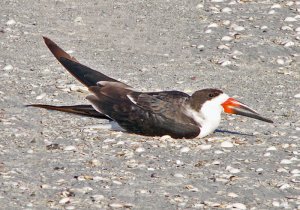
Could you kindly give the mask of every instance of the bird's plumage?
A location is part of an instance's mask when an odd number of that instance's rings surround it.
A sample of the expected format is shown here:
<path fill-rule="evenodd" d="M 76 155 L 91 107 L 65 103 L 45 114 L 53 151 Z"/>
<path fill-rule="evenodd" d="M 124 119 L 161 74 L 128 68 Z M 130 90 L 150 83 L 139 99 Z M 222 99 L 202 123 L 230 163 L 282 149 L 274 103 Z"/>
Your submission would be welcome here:
<path fill-rule="evenodd" d="M 64 51 L 48 38 L 44 37 L 44 40 L 49 49 L 62 65 L 76 78 L 88 88 L 92 95 L 87 96 L 87 100 L 93 105 L 61 106 L 56 106 L 37 104 L 33 104 L 32 106 L 84 115 L 101 118 L 106 118 L 115 121 L 124 129 L 129 132 L 149 136 L 158 136 L 169 135 L 174 138 L 188 138 L 203 137 L 209 134 L 215 130 L 219 124 L 221 119 L 221 113 L 224 109 L 222 104 L 226 104 L 226 110 L 235 114 L 244 113 L 247 117 L 248 110 L 248 116 L 262 120 L 267 121 L 268 119 L 262 117 L 255 112 L 236 100 L 230 98 L 220 90 L 216 89 L 205 89 L 197 91 L 191 95 L 178 91 L 144 92 L 137 91 L 130 86 L 107 76 L 99 72 L 79 63 L 76 59 Z M 233 111 L 232 106 L 241 108 Z"/>

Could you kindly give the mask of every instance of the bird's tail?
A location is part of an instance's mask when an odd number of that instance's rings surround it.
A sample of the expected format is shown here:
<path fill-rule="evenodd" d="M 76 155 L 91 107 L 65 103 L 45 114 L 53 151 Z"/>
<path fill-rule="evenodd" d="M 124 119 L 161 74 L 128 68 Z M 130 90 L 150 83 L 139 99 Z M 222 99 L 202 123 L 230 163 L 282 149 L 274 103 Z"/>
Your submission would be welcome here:
<path fill-rule="evenodd" d="M 64 106 L 57 106 L 41 104 L 29 104 L 31 105 L 26 105 L 26 107 L 36 107 L 43 108 L 49 110 L 53 110 L 70 113 L 80 115 L 96 118 L 107 119 L 111 120 L 110 119 L 110 118 L 103 114 L 97 111 L 90 105 L 82 105 Z"/>

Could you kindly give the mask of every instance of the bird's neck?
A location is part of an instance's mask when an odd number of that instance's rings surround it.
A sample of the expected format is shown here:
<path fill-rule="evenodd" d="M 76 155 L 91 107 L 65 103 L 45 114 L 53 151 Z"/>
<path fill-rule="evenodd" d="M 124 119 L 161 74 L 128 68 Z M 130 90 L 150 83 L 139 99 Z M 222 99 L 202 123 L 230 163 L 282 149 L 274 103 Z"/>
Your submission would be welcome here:
<path fill-rule="evenodd" d="M 200 128 L 200 133 L 198 137 L 202 138 L 210 134 L 215 131 L 220 123 L 221 119 L 221 114 L 222 110 L 217 108 L 216 109 L 206 108 L 204 105 L 199 113 L 198 111 L 192 109 L 188 109 L 186 113 L 186 114 L 190 117 L 197 123 Z"/>

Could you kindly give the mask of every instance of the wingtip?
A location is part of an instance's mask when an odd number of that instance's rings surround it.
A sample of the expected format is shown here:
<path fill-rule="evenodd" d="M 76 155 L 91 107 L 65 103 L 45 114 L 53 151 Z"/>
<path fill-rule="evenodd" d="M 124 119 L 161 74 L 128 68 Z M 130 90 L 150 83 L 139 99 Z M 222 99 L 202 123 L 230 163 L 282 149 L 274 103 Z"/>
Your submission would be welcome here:
<path fill-rule="evenodd" d="M 45 43 L 48 47 L 48 48 L 52 45 L 56 45 L 52 40 L 45 36 L 42 36 Z"/>

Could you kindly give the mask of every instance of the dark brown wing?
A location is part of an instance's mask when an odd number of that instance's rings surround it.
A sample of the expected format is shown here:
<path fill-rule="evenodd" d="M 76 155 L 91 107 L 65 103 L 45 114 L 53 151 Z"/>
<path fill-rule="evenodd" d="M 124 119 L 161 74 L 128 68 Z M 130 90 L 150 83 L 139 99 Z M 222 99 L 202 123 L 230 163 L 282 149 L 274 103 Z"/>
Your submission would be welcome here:
<path fill-rule="evenodd" d="M 30 105 L 25 105 L 28 107 L 36 107 L 43 108 L 49 110 L 53 110 L 70 113 L 74 114 L 87 116 L 90 117 L 105 119 L 110 119 L 110 118 L 103 114 L 97 111 L 90 105 L 82 105 L 64 106 L 56 106 L 41 104 L 32 104 Z"/>
<path fill-rule="evenodd" d="M 138 105 L 127 96 L 128 95 L 138 94 L 130 89 L 125 89 L 121 87 L 114 87 L 113 83 L 102 86 L 93 86 L 88 89 L 95 95 L 88 96 L 87 99 L 92 103 L 94 108 L 98 111 L 105 114 L 117 122 L 121 127 L 130 132 L 150 136 L 158 136 L 169 135 L 174 138 L 193 138 L 199 135 L 200 131 L 199 127 L 189 121 L 175 120 L 174 116 L 171 117 L 171 110 L 169 113 L 167 110 L 159 112 L 157 107 L 156 111 L 154 108 L 159 106 L 153 104 L 159 102 L 155 100 L 156 95 L 164 98 L 167 106 L 167 99 L 174 102 L 172 94 L 164 92 L 158 93 L 149 93 L 150 98 L 154 101 L 147 101 L 147 106 Z M 161 96 L 165 94 L 165 98 Z M 157 100 L 160 100 L 158 96 Z"/>
<path fill-rule="evenodd" d="M 46 45 L 52 53 L 63 66 L 76 78 L 82 83 L 88 87 L 91 86 L 96 86 L 98 81 L 107 81 L 120 82 L 103 74 L 86 66 L 79 63 L 75 58 L 71 56 L 63 50 L 55 43 L 47 37 L 43 37 Z"/>
<path fill-rule="evenodd" d="M 144 109 L 155 113 L 164 115 L 164 116 L 177 122 L 180 122 L 196 124 L 192 118 L 188 117 L 185 113 L 184 103 L 191 97 L 187 94 L 179 91 L 163 91 L 161 92 L 150 92 L 146 93 L 140 92 L 133 92 L 128 95 L 129 99 L 133 101 L 137 105 Z"/>

